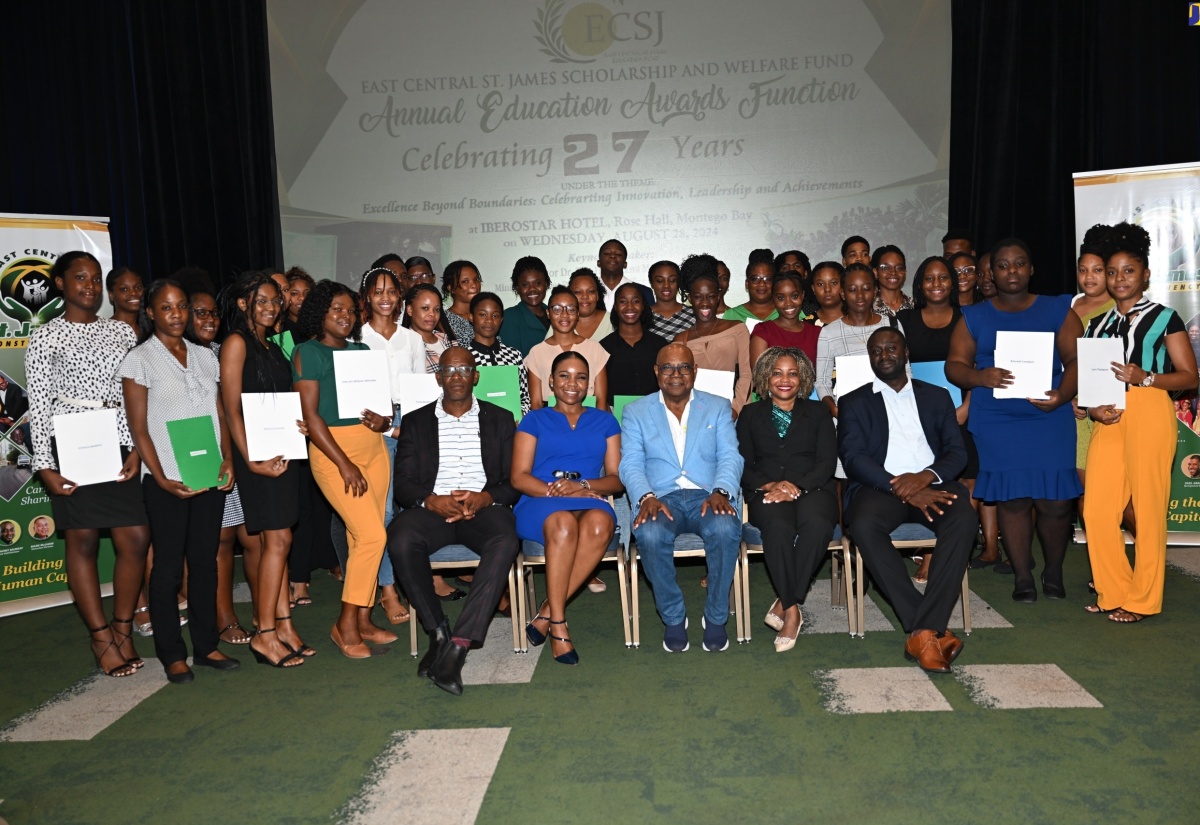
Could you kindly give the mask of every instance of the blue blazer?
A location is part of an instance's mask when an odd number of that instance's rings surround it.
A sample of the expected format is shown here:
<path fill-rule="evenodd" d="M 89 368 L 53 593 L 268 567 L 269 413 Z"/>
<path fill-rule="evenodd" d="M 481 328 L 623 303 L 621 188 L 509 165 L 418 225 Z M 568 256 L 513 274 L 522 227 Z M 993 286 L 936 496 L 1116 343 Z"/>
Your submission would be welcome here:
<path fill-rule="evenodd" d="M 619 473 L 633 505 L 645 494 L 652 491 L 659 497 L 678 489 L 675 480 L 683 475 L 703 489 L 723 488 L 735 496 L 740 488 L 743 460 L 740 452 L 730 403 L 722 397 L 694 390 L 690 408 L 682 467 L 677 457 L 667 418 L 668 413 L 658 393 L 639 399 L 624 408 L 622 426 L 622 456 Z"/>
<path fill-rule="evenodd" d="M 889 445 L 889 422 L 883 397 L 874 391 L 871 383 L 849 393 L 839 401 L 838 440 L 840 458 L 848 479 L 845 502 L 848 507 L 855 492 L 864 485 L 890 493 L 892 474 L 883 467 Z M 950 395 L 945 389 L 919 380 L 912 379 L 918 412 L 924 434 L 935 459 L 929 468 L 944 482 L 954 481 L 967 465 L 967 455 Z"/>

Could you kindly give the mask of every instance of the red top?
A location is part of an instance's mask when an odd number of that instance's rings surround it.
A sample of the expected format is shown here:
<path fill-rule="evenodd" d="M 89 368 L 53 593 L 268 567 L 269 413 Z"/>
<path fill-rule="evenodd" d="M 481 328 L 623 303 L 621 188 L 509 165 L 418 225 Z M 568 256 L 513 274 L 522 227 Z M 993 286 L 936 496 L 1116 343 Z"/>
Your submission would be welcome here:
<path fill-rule="evenodd" d="M 780 328 L 775 321 L 765 321 L 757 324 L 752 332 L 752 337 L 758 337 L 764 340 L 769 346 L 792 347 L 798 348 L 806 354 L 815 365 L 817 357 L 817 344 L 821 329 L 808 322 L 803 322 L 801 331 L 793 332 Z"/>

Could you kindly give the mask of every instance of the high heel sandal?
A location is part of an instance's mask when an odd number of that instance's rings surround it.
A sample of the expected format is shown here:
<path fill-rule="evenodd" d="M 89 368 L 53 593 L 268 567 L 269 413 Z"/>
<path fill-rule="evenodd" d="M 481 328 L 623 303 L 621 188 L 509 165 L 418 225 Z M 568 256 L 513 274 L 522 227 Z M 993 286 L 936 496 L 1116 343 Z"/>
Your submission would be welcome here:
<path fill-rule="evenodd" d="M 127 677 L 136 673 L 137 668 L 129 662 L 125 661 L 115 640 L 108 641 L 95 639 L 93 634 L 107 630 L 111 633 L 111 628 L 108 624 L 95 628 L 89 628 L 90 638 L 93 654 L 96 660 L 97 666 L 107 676 L 116 678 Z M 105 671 L 100 661 L 110 648 L 115 649 L 118 655 L 122 659 L 122 663 Z M 96 644 L 105 645 L 97 655 L 95 648 Z"/>
<path fill-rule="evenodd" d="M 127 641 L 131 642 L 132 626 L 132 619 L 119 620 L 114 617 L 110 624 L 113 634 L 115 643 L 117 644 L 118 648 Z M 143 660 L 140 656 L 136 656 L 125 661 L 136 669 L 142 668 L 145 664 Z M 131 632 L 125 633 L 118 631 L 111 625 L 124 624 L 131 626 Z"/>
<path fill-rule="evenodd" d="M 526 635 L 530 643 L 534 646 L 540 646 L 545 643 L 548 635 L 541 633 L 534 625 L 534 621 L 543 620 L 550 622 L 549 616 L 542 615 L 540 605 L 538 614 L 526 625 Z M 546 606 L 544 602 L 542 606 Z"/>
<path fill-rule="evenodd" d="M 293 648 L 289 643 L 281 641 L 281 643 L 290 650 L 305 658 L 310 658 L 316 655 L 317 651 L 312 647 L 307 645 L 301 640 L 299 649 Z M 276 622 L 285 621 L 292 621 L 292 615 L 280 617 L 275 617 Z"/>
<path fill-rule="evenodd" d="M 139 614 L 145 613 L 147 620 L 144 622 L 140 622 L 135 625 L 136 630 L 142 637 L 149 637 L 153 636 L 153 627 L 149 617 L 149 606 L 144 606 L 136 609 L 134 613 L 135 617 Z"/>
<path fill-rule="evenodd" d="M 397 595 L 390 594 L 384 591 L 381 591 L 378 604 L 382 607 L 389 622 L 394 625 L 404 624 L 410 620 L 410 614 Z"/>
<path fill-rule="evenodd" d="M 270 658 L 253 647 L 251 642 L 249 649 L 256 661 L 261 664 L 265 664 L 277 668 L 284 668 L 295 667 L 299 665 L 288 665 L 287 662 L 294 660 L 299 660 L 299 663 L 303 663 L 304 657 L 285 643 L 284 644 L 290 652 L 276 661 L 272 661 Z M 275 627 L 265 629 L 261 629 L 257 631 L 258 635 L 277 632 Z"/>
<path fill-rule="evenodd" d="M 563 637 L 548 633 L 547 636 L 551 639 L 562 642 L 572 643 L 572 649 L 565 653 L 554 656 L 555 661 L 567 665 L 577 665 L 579 661 L 579 657 L 578 653 L 574 648 L 573 643 L 569 637 Z M 564 625 L 568 624 L 565 620 L 559 621 L 548 620 L 550 625 Z"/>

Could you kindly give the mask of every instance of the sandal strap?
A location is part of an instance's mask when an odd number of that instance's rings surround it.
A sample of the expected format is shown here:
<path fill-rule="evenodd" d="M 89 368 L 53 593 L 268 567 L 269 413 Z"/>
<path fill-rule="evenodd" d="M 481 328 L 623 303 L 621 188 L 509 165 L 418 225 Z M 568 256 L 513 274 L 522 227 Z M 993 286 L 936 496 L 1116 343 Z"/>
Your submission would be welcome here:
<path fill-rule="evenodd" d="M 551 634 L 547 634 L 549 638 L 559 641 L 564 642 L 571 642 L 572 640 L 568 637 L 562 637 Z"/>
<path fill-rule="evenodd" d="M 286 616 L 278 616 L 274 618 L 277 621 L 293 620 L 291 614 Z"/>
<path fill-rule="evenodd" d="M 95 628 L 88 628 L 88 633 L 92 634 L 106 630 L 111 630 L 110 625 L 106 624 Z M 96 641 L 104 641 L 102 640 L 93 640 Z"/>
<path fill-rule="evenodd" d="M 132 617 L 128 619 L 119 619 L 114 617 L 112 620 L 112 623 L 132 624 Z"/>
<path fill-rule="evenodd" d="M 256 630 L 257 634 L 273 633 L 277 631 L 275 627 L 269 628 L 260 628 Z"/>
<path fill-rule="evenodd" d="M 149 606 L 143 606 L 134 610 L 135 615 L 139 613 L 148 613 L 150 609 Z"/>

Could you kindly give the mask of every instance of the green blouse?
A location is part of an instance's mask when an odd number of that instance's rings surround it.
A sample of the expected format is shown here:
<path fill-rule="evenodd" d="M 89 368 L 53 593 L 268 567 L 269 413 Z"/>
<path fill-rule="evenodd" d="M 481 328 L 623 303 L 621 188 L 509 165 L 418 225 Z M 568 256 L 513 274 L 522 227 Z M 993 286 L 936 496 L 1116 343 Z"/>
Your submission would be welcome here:
<path fill-rule="evenodd" d="M 338 418 L 338 404 L 333 361 L 333 353 L 340 351 L 368 350 L 368 345 L 347 340 L 345 350 L 328 346 L 314 339 L 302 343 L 295 348 L 292 360 L 292 372 L 294 381 L 307 380 L 318 381 L 319 391 L 318 413 L 327 426 L 332 427 L 358 425 L 362 422 L 358 417 L 346 418 Z"/>

